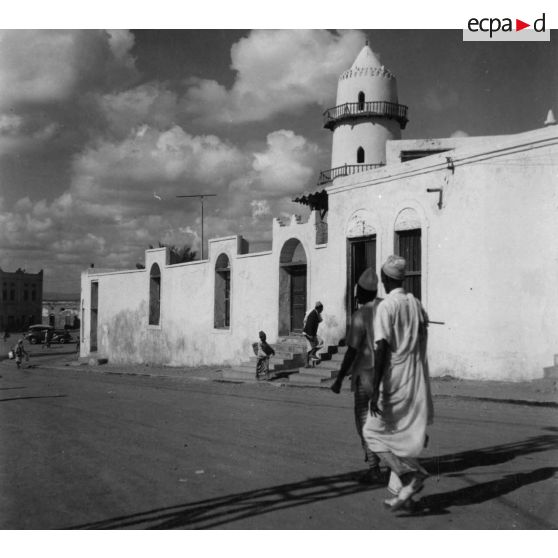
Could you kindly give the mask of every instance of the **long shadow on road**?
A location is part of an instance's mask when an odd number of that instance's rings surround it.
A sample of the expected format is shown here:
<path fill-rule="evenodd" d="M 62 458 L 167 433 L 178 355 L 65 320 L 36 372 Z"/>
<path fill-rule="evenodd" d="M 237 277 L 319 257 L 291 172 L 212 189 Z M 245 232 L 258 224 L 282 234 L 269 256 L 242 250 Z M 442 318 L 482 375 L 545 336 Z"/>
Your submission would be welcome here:
<path fill-rule="evenodd" d="M 558 470 L 554 467 L 544 467 L 532 471 L 506 475 L 505 477 L 491 481 L 477 484 L 450 492 L 435 494 L 424 497 L 417 503 L 413 515 L 443 515 L 449 513 L 447 508 L 453 506 L 463 506 L 481 503 L 503 496 L 523 486 L 552 478 Z M 422 462 L 426 469 L 432 474 L 448 474 L 454 478 L 462 475 L 456 474 L 474 467 L 481 467 L 498 465 L 524 455 L 555 450 L 558 449 L 558 435 L 540 435 L 520 442 L 510 443 L 492 447 L 473 450 L 442 456 L 437 456 L 427 459 Z M 542 524 L 546 524 L 548 529 L 556 526 L 537 518 L 543 529 Z"/>
<path fill-rule="evenodd" d="M 214 528 L 232 522 L 259 515 L 349 495 L 377 488 L 381 486 L 363 486 L 357 482 L 355 472 L 313 478 L 298 482 L 256 490 L 128 515 L 73 527 L 71 529 L 124 529 L 128 528 L 157 529 L 189 528 L 200 529 Z M 555 475 L 557 468 L 545 467 L 530 472 L 508 475 L 504 478 L 422 498 L 418 504 L 415 515 L 448 514 L 447 507 L 476 504 L 502 496 L 523 486 L 548 479 Z M 558 449 L 558 435 L 541 435 L 524 441 L 424 459 L 424 465 L 432 474 L 461 472 L 471 468 L 500 464 L 522 455 Z"/>
<path fill-rule="evenodd" d="M 0 399 L 0 402 L 10 401 L 21 400 L 35 399 L 56 398 L 60 398 L 67 397 L 67 395 L 63 394 L 59 395 L 55 395 L 35 396 L 27 396 L 15 397 Z"/>
<path fill-rule="evenodd" d="M 482 503 L 492 499 L 501 497 L 523 486 L 552 478 L 558 470 L 556 467 L 545 467 L 525 473 L 510 474 L 500 479 L 493 481 L 478 484 L 453 491 L 424 497 L 417 503 L 415 511 L 409 514 L 413 516 L 445 515 L 449 513 L 448 508 L 454 506 L 464 506 Z M 537 528 L 543 529 L 556 528 L 556 525 L 541 518 L 536 518 L 529 513 L 522 515 L 529 515 L 538 523 Z"/>
<path fill-rule="evenodd" d="M 70 529 L 119 529 L 131 527 L 145 529 L 157 529 L 192 528 L 201 529 L 214 528 L 235 521 L 262 514 L 344 496 L 368 490 L 380 488 L 380 486 L 365 486 L 355 481 L 358 471 L 331 476 L 314 478 L 299 482 L 280 485 L 187 504 L 163 508 L 74 527 Z"/>
<path fill-rule="evenodd" d="M 477 449 L 441 456 L 436 456 L 422 460 L 421 463 L 431 475 L 461 472 L 470 468 L 495 465 L 501 464 L 523 455 L 554 450 L 558 449 L 558 436 L 547 434 L 533 437 L 520 442 L 514 442 L 486 448 Z"/>

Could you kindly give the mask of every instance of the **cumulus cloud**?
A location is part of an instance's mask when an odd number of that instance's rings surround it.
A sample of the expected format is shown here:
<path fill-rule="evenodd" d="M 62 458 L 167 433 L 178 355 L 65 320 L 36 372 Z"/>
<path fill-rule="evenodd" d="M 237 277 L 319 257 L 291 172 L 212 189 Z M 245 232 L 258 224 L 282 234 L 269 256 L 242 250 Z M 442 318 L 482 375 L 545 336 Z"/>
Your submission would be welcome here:
<path fill-rule="evenodd" d="M 316 175 L 315 160 L 318 149 L 315 144 L 289 130 L 278 130 L 267 135 L 264 148 L 255 152 L 247 148 L 242 149 L 213 135 L 191 135 L 177 125 L 162 131 L 144 125 L 121 141 L 100 141 L 75 157 L 72 169 L 73 177 L 69 190 L 51 202 L 23 197 L 14 204 L 11 212 L 0 213 L 0 236 L 4 239 L 3 250 L 19 251 L 36 260 L 39 248 L 43 246 L 59 266 L 69 266 L 75 274 L 80 264 L 85 268 L 90 261 L 104 262 L 102 266 L 130 267 L 142 259 L 144 250 L 159 241 L 180 246 L 187 244 L 200 252 L 200 210 L 198 200 L 177 200 L 175 195 L 215 192 L 219 195 L 206 202 L 206 233 L 213 237 L 237 233 L 252 233 L 263 239 L 270 235 L 272 215 L 280 214 L 291 202 L 292 194 L 306 189 Z"/>
<path fill-rule="evenodd" d="M 48 141 L 54 138 L 59 132 L 61 128 L 59 123 L 51 120 L 46 114 L 38 114 L 30 116 L 23 116 L 14 112 L 4 114 L 0 114 L 0 155 L 15 153 L 20 156 L 23 152 L 31 150 L 43 145 Z"/>
<path fill-rule="evenodd" d="M 19 133 L 21 129 L 23 121 L 22 117 L 18 115 L 14 114 L 0 114 L 0 134 L 5 135 L 10 135 Z"/>
<path fill-rule="evenodd" d="M 9 87 L 0 87 L 0 109 L 17 105 L 48 103 L 65 101 L 80 92 L 94 88 L 101 88 L 114 85 L 117 80 L 122 85 L 137 75 L 134 64 L 129 52 L 133 44 L 133 35 L 128 32 L 108 32 L 92 30 L 0 30 L 0 83 L 10 83 Z"/>
<path fill-rule="evenodd" d="M 107 94 L 131 85 L 139 76 L 130 52 L 134 43 L 134 35 L 127 31 L 71 30 L 0 30 L 0 83 L 10 85 L 0 87 L 0 155 L 15 154 L 19 156 L 34 151 L 50 152 L 63 144 L 66 151 L 79 149 L 81 145 L 90 140 L 93 132 L 98 126 L 96 97 Z"/>
<path fill-rule="evenodd" d="M 179 101 L 178 94 L 161 83 L 151 82 L 122 92 L 106 94 L 100 97 L 99 102 L 100 107 L 106 119 L 108 127 L 113 134 L 120 137 L 128 134 L 131 129 L 136 128 L 140 129 L 144 126 L 148 126 L 163 130 L 176 123 L 179 111 Z"/>
<path fill-rule="evenodd" d="M 120 207 L 123 212 L 134 212 L 138 205 L 152 204 L 158 201 L 153 195 L 154 190 L 164 203 L 173 200 L 175 195 L 190 192 L 192 188 L 201 187 L 205 190 L 226 186 L 228 182 L 247 168 L 248 162 L 245 155 L 237 148 L 213 135 L 193 136 L 177 126 L 161 132 L 145 125 L 121 142 L 101 141 L 94 147 L 89 148 L 75 158 L 73 190 L 81 199 L 94 203 L 98 201 Z"/>
<path fill-rule="evenodd" d="M 315 171 L 313 166 L 319 151 L 318 146 L 289 130 L 278 130 L 267 135 L 267 149 L 263 152 L 255 153 L 252 167 L 265 192 L 271 195 L 283 195 L 296 193 L 301 191 L 301 185 L 305 187 L 313 177 Z"/>
<path fill-rule="evenodd" d="M 42 150 L 47 160 L 53 146 L 63 138 L 70 152 L 64 163 L 68 181 L 58 192 L 53 182 L 48 190 L 8 196 L 9 202 L 0 199 L 0 256 L 5 268 L 44 266 L 46 277 L 79 277 L 80 271 L 94 261 L 97 267 L 127 268 L 142 260 L 146 247 L 159 241 L 180 246 L 186 244 L 200 252 L 200 206 L 198 200 L 176 200 L 176 194 L 218 193 L 205 203 L 206 238 L 237 234 L 270 240 L 272 216 L 301 210 L 290 201 L 295 195 L 312 187 L 318 172 L 317 161 L 322 154 L 316 144 L 292 130 L 280 129 L 250 137 L 236 136 L 235 142 L 222 136 L 220 124 L 262 121 L 281 113 L 295 113 L 309 104 L 334 102 L 336 76 L 350 65 L 364 41 L 360 32 L 294 31 L 254 31 L 231 47 L 231 61 L 237 76 L 229 89 L 216 81 L 199 79 L 187 80 L 180 85 L 154 81 L 136 84 L 137 73 L 132 53 L 134 35 L 125 31 L 9 31 L 0 33 L 0 81 L 10 81 L 12 87 L 0 89 L 0 152 L 19 158 L 31 149 Z M 27 159 L 35 166 L 35 153 Z"/>
<path fill-rule="evenodd" d="M 271 211 L 269 203 L 267 200 L 252 200 L 251 204 L 252 212 L 252 218 L 255 220 L 262 217 L 266 217 L 270 215 Z"/>
<path fill-rule="evenodd" d="M 258 30 L 234 44 L 231 50 L 232 67 L 237 73 L 233 86 L 229 90 L 214 80 L 193 78 L 188 81 L 189 87 L 183 100 L 185 112 L 207 124 L 234 123 L 257 121 L 288 111 L 297 111 L 312 103 L 323 104 L 334 100 L 336 83 L 339 74 L 352 64 L 355 54 L 364 44 L 364 34 L 356 31 L 342 31 L 336 34 L 323 30 Z"/>

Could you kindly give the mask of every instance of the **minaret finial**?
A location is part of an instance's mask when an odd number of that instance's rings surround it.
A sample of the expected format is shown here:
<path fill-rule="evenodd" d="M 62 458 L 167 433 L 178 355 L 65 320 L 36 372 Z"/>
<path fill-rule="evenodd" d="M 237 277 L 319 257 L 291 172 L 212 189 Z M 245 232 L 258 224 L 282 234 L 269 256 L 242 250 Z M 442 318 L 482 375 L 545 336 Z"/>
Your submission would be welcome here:
<path fill-rule="evenodd" d="M 556 125 L 557 123 L 553 112 L 551 108 L 548 112 L 546 120 L 544 123 L 545 126 Z"/>

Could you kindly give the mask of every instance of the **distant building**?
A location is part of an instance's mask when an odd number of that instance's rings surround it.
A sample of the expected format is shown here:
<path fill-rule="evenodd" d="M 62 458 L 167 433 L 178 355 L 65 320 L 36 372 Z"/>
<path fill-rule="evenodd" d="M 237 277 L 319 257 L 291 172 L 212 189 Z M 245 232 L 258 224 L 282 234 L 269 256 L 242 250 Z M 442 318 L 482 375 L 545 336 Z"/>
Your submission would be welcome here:
<path fill-rule="evenodd" d="M 61 329 L 68 328 L 75 329 L 79 328 L 79 302 L 80 298 L 79 294 L 75 294 L 45 293 L 42 305 L 42 323 L 50 325 L 57 329 Z"/>
<path fill-rule="evenodd" d="M 36 274 L 26 273 L 23 269 L 18 269 L 14 272 L 7 272 L 0 269 L 0 331 L 21 331 L 31 324 L 41 323 L 43 286 L 43 270 Z"/>
<path fill-rule="evenodd" d="M 422 301 L 430 316 L 429 355 L 432 375 L 495 380 L 517 380 L 539 378 L 558 352 L 558 179 L 558 127 L 548 118 L 545 127 L 513 135 L 403 140 L 400 133 L 407 126 L 407 106 L 399 104 L 395 78 L 365 45 L 352 66 L 339 79 L 336 106 L 324 112 L 324 127 L 332 131 L 332 167 L 321 173 L 316 191 L 302 193 L 297 200 L 312 209 L 308 221 L 297 217 L 273 220 L 271 251 L 247 254 L 240 236 L 210 239 L 207 260 L 171 265 L 168 248 L 146 250 L 144 270 L 106 272 L 90 269 L 82 273 L 82 356 L 97 353 L 115 362 L 154 363 L 171 365 L 238 364 L 247 358 L 259 330 L 265 330 L 271 343 L 302 330 L 304 315 L 318 299 L 325 305 L 320 332 L 327 345 L 336 345 L 345 337 L 348 322 L 355 308 L 354 287 L 360 273 L 370 265 L 380 274 L 381 263 L 392 253 L 402 254 L 408 263 L 405 287 Z"/>

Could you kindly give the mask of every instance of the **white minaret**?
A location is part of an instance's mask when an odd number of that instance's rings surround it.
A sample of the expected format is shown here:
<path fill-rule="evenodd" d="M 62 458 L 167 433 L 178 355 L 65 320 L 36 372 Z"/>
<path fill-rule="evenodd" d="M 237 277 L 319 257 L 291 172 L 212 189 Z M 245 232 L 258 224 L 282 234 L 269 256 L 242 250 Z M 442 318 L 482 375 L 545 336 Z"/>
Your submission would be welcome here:
<path fill-rule="evenodd" d="M 339 77 L 336 106 L 324 112 L 324 127 L 333 131 L 331 171 L 322 174 L 329 172 L 329 179 L 371 168 L 375 165 L 383 165 L 386 161 L 386 140 L 401 139 L 401 131 L 407 123 L 407 107 L 398 103 L 397 88 L 395 76 L 381 64 L 366 42 L 351 67 Z M 349 167 L 346 172 L 334 169 L 345 166 Z M 328 181 L 326 176 L 323 182 Z"/>

